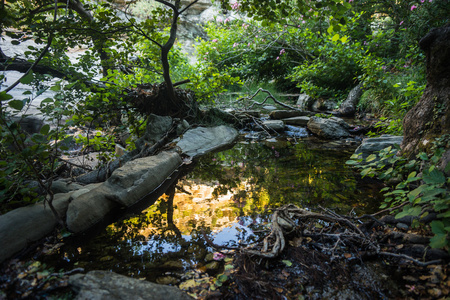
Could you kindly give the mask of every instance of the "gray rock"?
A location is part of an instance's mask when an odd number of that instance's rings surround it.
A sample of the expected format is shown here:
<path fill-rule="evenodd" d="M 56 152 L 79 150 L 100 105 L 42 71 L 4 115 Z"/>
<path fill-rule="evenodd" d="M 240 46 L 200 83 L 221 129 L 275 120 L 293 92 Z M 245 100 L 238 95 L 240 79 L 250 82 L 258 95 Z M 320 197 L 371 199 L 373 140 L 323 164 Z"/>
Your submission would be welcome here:
<path fill-rule="evenodd" d="M 12 119 L 13 121 L 18 123 L 23 131 L 24 131 L 29 134 L 39 133 L 44 124 L 44 120 L 36 116 L 19 116 L 17 117 L 13 117 Z"/>
<path fill-rule="evenodd" d="M 311 117 L 305 116 L 297 116 L 299 117 L 295 117 L 287 118 L 283 119 L 283 122 L 288 125 L 306 126 L 307 126 L 308 122 L 310 118 Z"/>
<path fill-rule="evenodd" d="M 301 94 L 300 94 L 296 104 L 299 109 L 301 110 L 310 111 L 312 110 L 312 106 L 314 102 L 314 99 L 310 96 L 305 93 Z"/>
<path fill-rule="evenodd" d="M 231 145 L 238 137 L 238 132 L 233 128 L 226 126 L 223 125 L 211 128 L 199 127 L 187 131 L 177 143 L 177 145 L 181 150 L 185 154 L 189 156 L 194 157 Z"/>
<path fill-rule="evenodd" d="M 76 300 L 146 300 L 174 299 L 187 300 L 192 298 L 177 288 L 170 286 L 162 285 L 132 278 L 107 271 L 91 271 L 86 274 L 77 274 L 69 277 L 69 283 L 75 291 L 79 291 Z"/>
<path fill-rule="evenodd" d="M 295 117 L 306 116 L 310 116 L 314 113 L 306 111 L 290 110 L 276 110 L 271 112 L 270 111 L 269 117 L 272 119 L 278 120 L 283 119 Z"/>
<path fill-rule="evenodd" d="M 360 155 L 365 160 L 369 155 L 378 153 L 381 150 L 390 146 L 400 145 L 404 138 L 401 136 L 381 135 L 383 136 L 373 138 L 369 138 L 365 139 L 359 147 L 355 150 L 355 154 Z"/>
<path fill-rule="evenodd" d="M 339 114 L 342 116 L 347 116 L 349 117 L 354 115 L 356 111 L 356 107 L 363 93 L 363 84 L 361 83 L 351 90 L 347 97 L 345 101 L 342 102 L 339 108 Z"/>
<path fill-rule="evenodd" d="M 308 129 L 317 136 L 328 139 L 337 139 L 350 136 L 350 134 L 347 129 L 348 129 L 348 125 L 343 120 L 334 117 L 329 119 L 325 118 L 315 117 L 311 117 L 307 125 Z"/>
<path fill-rule="evenodd" d="M 51 233 L 54 229 L 58 222 L 48 205 L 41 203 L 36 204 L 16 209 L 0 216 L 0 239 L 1 243 L 0 252 L 0 263 L 21 250 L 29 244 L 38 240 Z M 58 213 L 63 217 L 67 208 L 71 194 L 68 193 L 64 194 L 58 194 L 54 195 L 53 204 Z"/>
<path fill-rule="evenodd" d="M 162 152 L 157 155 L 153 156 L 136 159 L 128 162 L 122 167 L 115 170 L 111 176 L 104 184 L 108 190 L 113 191 L 114 197 L 113 199 L 123 206 L 131 206 L 158 187 L 161 183 L 165 181 L 172 172 L 182 164 L 181 157 L 175 152 Z"/>

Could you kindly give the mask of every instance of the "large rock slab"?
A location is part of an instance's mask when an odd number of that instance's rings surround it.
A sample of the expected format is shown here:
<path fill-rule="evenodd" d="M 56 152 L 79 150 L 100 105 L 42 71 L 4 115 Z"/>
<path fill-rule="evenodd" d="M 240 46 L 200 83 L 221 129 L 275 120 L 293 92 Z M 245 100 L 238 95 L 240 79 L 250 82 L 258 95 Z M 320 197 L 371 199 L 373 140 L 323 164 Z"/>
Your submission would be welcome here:
<path fill-rule="evenodd" d="M 330 118 L 311 117 L 307 125 L 308 129 L 317 136 L 328 139 L 337 139 L 347 137 L 351 135 L 348 130 L 349 126 L 346 122 L 339 118 L 334 117 Z"/>
<path fill-rule="evenodd" d="M 211 128 L 199 127 L 187 131 L 177 143 L 177 146 L 180 148 L 181 152 L 191 157 L 195 157 L 201 155 L 223 148 L 232 144 L 237 138 L 239 134 L 237 130 L 233 128 L 226 126 L 223 125 Z"/>
<path fill-rule="evenodd" d="M 53 231 L 58 222 L 48 205 L 41 203 L 36 204 L 16 209 L 0 216 L 0 263 L 26 247 L 30 243 L 37 241 L 49 234 Z M 53 205 L 59 214 L 63 216 L 68 206 L 71 195 L 69 192 L 65 194 L 58 194 L 54 195 Z"/>
<path fill-rule="evenodd" d="M 394 147 L 395 145 L 399 146 L 403 140 L 403 136 L 381 135 L 383 136 L 372 138 L 368 138 L 363 140 L 362 144 L 355 150 L 355 154 L 360 155 L 365 160 L 369 155 L 378 153 L 381 150 L 390 146 Z"/>
<path fill-rule="evenodd" d="M 307 126 L 308 123 L 310 119 L 310 117 L 306 116 L 300 116 L 296 117 L 286 118 L 282 120 L 285 124 L 289 125 L 306 126 Z"/>
<path fill-rule="evenodd" d="M 146 281 L 135 279 L 129 277 L 106 271 L 91 271 L 86 274 L 77 274 L 69 277 L 69 283 L 78 293 L 76 300 L 141 300 L 145 299 L 149 300 L 172 299 L 187 300 L 194 299 L 175 287 L 157 284 Z"/>
<path fill-rule="evenodd" d="M 105 182 L 105 186 L 110 190 L 114 192 L 115 197 L 114 200 L 122 205 L 128 207 L 134 204 L 158 187 L 162 183 L 163 183 L 171 173 L 181 165 L 182 161 L 180 156 L 174 152 L 162 152 L 157 155 L 153 156 L 136 159 L 128 162 L 122 167 L 114 171 L 111 177 Z"/>
<path fill-rule="evenodd" d="M 76 191 L 73 196 L 68 208 L 66 220 L 68 229 L 73 232 L 77 233 L 82 232 L 99 222 L 110 212 L 115 208 L 119 206 L 129 207 L 137 202 L 156 188 L 181 164 L 181 158 L 176 152 L 162 152 L 155 156 L 145 157 L 128 162 L 123 166 L 115 170 L 107 181 L 98 185 L 90 191 L 82 193 L 84 190 Z"/>

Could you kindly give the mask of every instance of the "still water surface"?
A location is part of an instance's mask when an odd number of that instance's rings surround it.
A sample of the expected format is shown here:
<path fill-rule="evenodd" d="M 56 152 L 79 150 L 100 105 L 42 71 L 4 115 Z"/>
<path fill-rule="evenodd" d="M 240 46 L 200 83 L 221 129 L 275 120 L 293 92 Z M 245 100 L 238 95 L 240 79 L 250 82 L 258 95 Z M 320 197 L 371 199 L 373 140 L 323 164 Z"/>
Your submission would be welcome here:
<path fill-rule="evenodd" d="M 61 248 L 59 253 L 48 256 L 48 264 L 65 269 L 80 267 L 90 270 L 109 270 L 126 275 L 156 281 L 164 275 L 184 272 L 205 267 L 210 259 L 212 250 L 202 236 L 202 229 L 210 234 L 215 244 L 233 246 L 254 241 L 261 236 L 268 227 L 270 209 L 290 203 L 313 210 L 320 210 L 322 206 L 343 214 L 361 214 L 375 211 L 380 200 L 379 185 L 362 180 L 352 169 L 344 164 L 354 149 L 339 150 L 312 149 L 306 141 L 295 143 L 274 140 L 262 142 L 254 142 L 242 140 L 231 149 L 201 157 L 190 172 L 176 181 L 165 194 L 139 213 L 122 219 L 106 227 L 93 237 L 67 244 Z"/>

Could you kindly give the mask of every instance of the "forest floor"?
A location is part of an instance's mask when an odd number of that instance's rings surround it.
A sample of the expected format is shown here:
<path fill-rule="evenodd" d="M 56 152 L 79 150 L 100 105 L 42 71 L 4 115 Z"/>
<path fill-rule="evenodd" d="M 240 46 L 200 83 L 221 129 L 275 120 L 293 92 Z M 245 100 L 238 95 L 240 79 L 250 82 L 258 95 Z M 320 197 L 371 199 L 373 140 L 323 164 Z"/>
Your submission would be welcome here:
<path fill-rule="evenodd" d="M 359 241 L 354 237 L 348 239 L 351 233 L 345 225 L 330 222 L 326 223 L 310 222 L 301 221 L 298 227 L 285 236 L 285 248 L 272 258 L 256 255 L 255 248 L 251 250 L 231 250 L 217 249 L 216 256 L 222 267 L 218 274 L 193 278 L 181 282 L 178 286 L 196 299 L 375 299 L 448 299 L 450 293 L 449 258 L 424 263 L 409 255 L 418 252 L 413 249 L 422 248 L 417 244 L 405 243 L 406 238 L 399 242 L 398 236 L 408 237 L 409 241 L 414 236 L 423 236 L 423 232 L 401 229 L 396 226 L 374 226 L 370 224 L 363 229 L 367 235 L 367 240 L 380 246 L 378 255 L 375 251 L 369 251 L 368 243 Z M 40 262 L 44 256 L 58 250 L 64 239 L 56 234 L 45 239 L 32 246 L 18 258 L 8 260 L 0 266 L 0 299 L 73 299 L 76 295 L 67 284 L 69 276 L 78 272 L 85 272 L 81 269 L 65 270 L 55 270 Z M 269 249 L 266 253 L 272 253 L 277 240 L 273 236 L 268 239 Z M 337 239 L 331 235 L 341 235 Z"/>

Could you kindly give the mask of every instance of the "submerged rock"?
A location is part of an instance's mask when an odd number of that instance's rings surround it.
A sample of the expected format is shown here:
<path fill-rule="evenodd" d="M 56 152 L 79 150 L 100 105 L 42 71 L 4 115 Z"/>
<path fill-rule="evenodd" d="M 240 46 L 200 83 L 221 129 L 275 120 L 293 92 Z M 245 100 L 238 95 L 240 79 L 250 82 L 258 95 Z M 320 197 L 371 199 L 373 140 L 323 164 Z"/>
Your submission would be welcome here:
<path fill-rule="evenodd" d="M 305 116 L 309 116 L 313 115 L 313 113 L 308 111 L 290 110 L 276 110 L 271 112 L 270 111 L 269 117 L 272 119 L 278 120 L 283 119 L 295 117 Z"/>
<path fill-rule="evenodd" d="M 132 278 L 107 271 L 91 271 L 86 274 L 78 274 L 70 276 L 69 283 L 78 293 L 76 300 L 82 300 L 86 299 L 93 300 L 116 300 L 155 299 L 174 299 L 187 300 L 192 298 L 177 288 L 172 286 L 162 285 L 142 280 Z"/>

